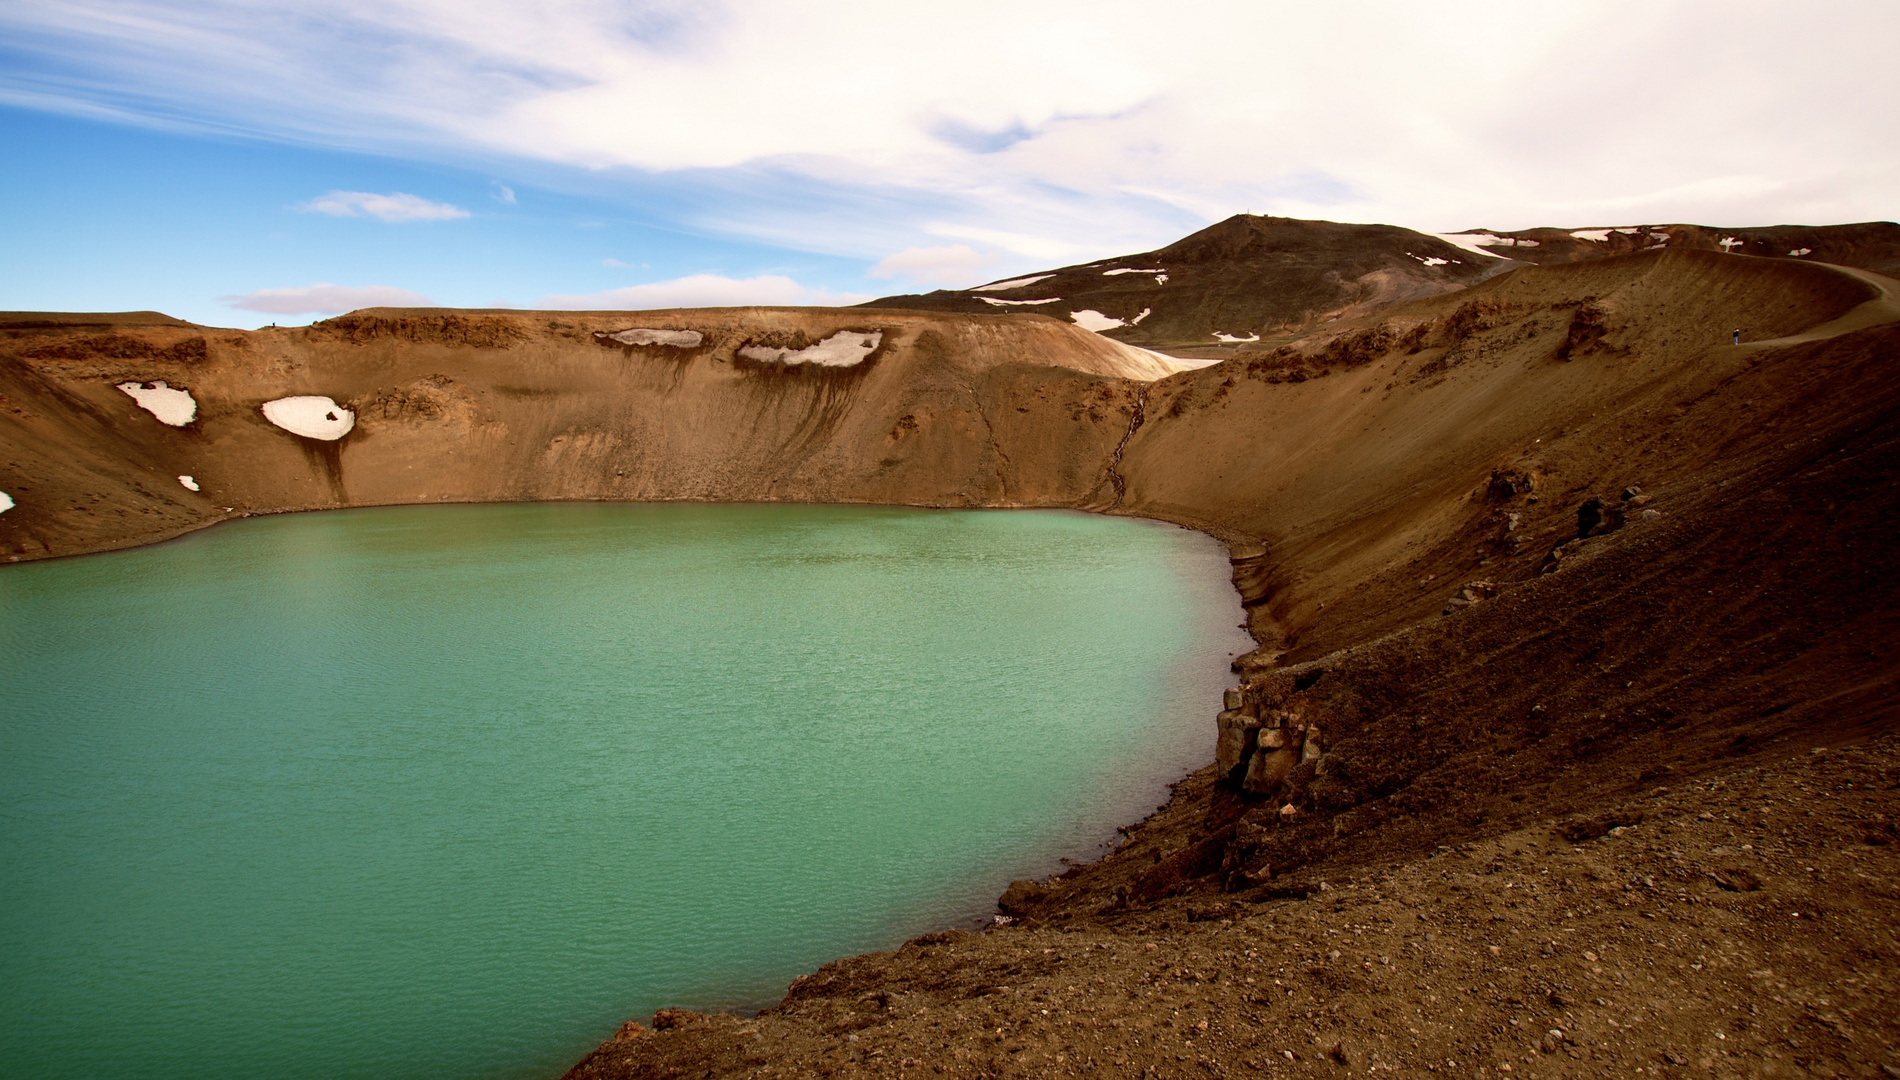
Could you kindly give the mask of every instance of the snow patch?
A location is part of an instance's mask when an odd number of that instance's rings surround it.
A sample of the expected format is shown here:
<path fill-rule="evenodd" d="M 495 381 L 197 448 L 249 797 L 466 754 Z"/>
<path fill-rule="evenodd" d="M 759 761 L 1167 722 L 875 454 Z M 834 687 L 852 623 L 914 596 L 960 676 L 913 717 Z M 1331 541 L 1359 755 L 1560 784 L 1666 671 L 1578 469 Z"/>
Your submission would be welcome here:
<path fill-rule="evenodd" d="M 1406 251 L 1407 255 L 1421 262 L 1424 266 L 1430 267 L 1450 264 L 1451 260 L 1437 257 L 1422 257 Z"/>
<path fill-rule="evenodd" d="M 1078 325 L 1088 330 L 1098 333 L 1126 325 L 1125 320 L 1107 316 L 1100 312 L 1092 309 L 1070 312 L 1071 319 Z"/>
<path fill-rule="evenodd" d="M 1181 370 L 1199 370 L 1223 362 L 1223 358 L 1217 356 L 1196 358 L 1174 357 L 1168 358 Z"/>
<path fill-rule="evenodd" d="M 663 346 L 681 348 L 695 348 L 702 344 L 703 336 L 699 331 L 633 328 L 613 333 L 596 332 L 596 337 L 632 346 Z"/>
<path fill-rule="evenodd" d="M 972 288 L 968 291 L 974 292 L 997 291 L 1007 291 L 1027 286 L 1054 276 L 1054 274 L 1043 274 L 1033 276 L 1002 281 Z"/>
<path fill-rule="evenodd" d="M 0 513 L 3 513 L 15 506 L 13 499 L 6 493 L 0 490 Z"/>
<path fill-rule="evenodd" d="M 1129 326 L 1137 325 L 1151 313 L 1152 308 L 1144 308 L 1141 313 L 1128 322 Z"/>
<path fill-rule="evenodd" d="M 1788 251 L 1789 256 L 1794 257 L 1802 257 L 1812 253 L 1812 249 L 1807 247 L 1802 247 Z"/>
<path fill-rule="evenodd" d="M 1480 244 L 1509 247 L 1515 244 L 1512 238 L 1498 236 L 1484 232 L 1437 234 L 1437 238 L 1463 250 L 1494 258 L 1507 259 L 1509 256 L 1485 249 Z M 1535 246 L 1535 242 L 1527 242 L 1524 246 Z"/>
<path fill-rule="evenodd" d="M 1165 273 L 1158 273 L 1155 278 L 1155 284 L 1160 285 L 1165 284 L 1169 279 L 1169 275 Z"/>
<path fill-rule="evenodd" d="M 182 474 L 177 477 L 178 482 L 186 489 L 195 492 L 200 491 L 200 486 L 193 476 L 186 474 Z"/>
<path fill-rule="evenodd" d="M 859 364 L 875 351 L 883 335 L 878 331 L 871 332 L 844 330 L 836 333 L 814 345 L 798 350 L 787 348 L 751 345 L 741 348 L 738 355 L 755 361 L 780 363 L 789 365 L 806 364 L 833 367 L 847 367 Z"/>
<path fill-rule="evenodd" d="M 1152 269 L 1144 268 L 1118 268 L 1104 271 L 1102 276 L 1114 276 L 1133 273 L 1152 274 L 1165 274 L 1165 270 L 1157 268 Z"/>
<path fill-rule="evenodd" d="M 326 441 L 339 440 L 353 429 L 357 417 L 353 412 L 340 406 L 328 396 L 308 396 L 287 397 L 266 402 L 260 407 L 265 418 L 275 425 L 296 435 Z"/>
<path fill-rule="evenodd" d="M 1222 332 L 1217 332 L 1213 335 L 1220 343 L 1248 343 L 1260 341 L 1258 333 L 1253 333 L 1244 338 L 1227 334 Z"/>
<path fill-rule="evenodd" d="M 1573 230 L 1568 234 L 1574 238 L 1593 242 L 1606 243 L 1613 232 L 1620 231 L 1615 229 L 1587 229 L 1585 230 Z"/>
<path fill-rule="evenodd" d="M 176 427 L 184 427 L 191 423 L 197 413 L 197 404 L 188 391 L 168 387 L 164 380 L 147 383 L 128 381 L 117 384 L 117 388 L 133 398 L 139 406 L 152 414 L 162 423 Z"/>
<path fill-rule="evenodd" d="M 1745 242 L 1741 239 L 1736 237 L 1726 237 L 1717 242 L 1727 253 L 1732 253 L 1732 248 L 1740 246 Z"/>
<path fill-rule="evenodd" d="M 1038 305 L 1057 302 L 1061 299 L 1060 297 L 1032 300 L 1013 300 L 985 297 L 979 297 L 983 302 L 995 306 L 1009 306 Z"/>

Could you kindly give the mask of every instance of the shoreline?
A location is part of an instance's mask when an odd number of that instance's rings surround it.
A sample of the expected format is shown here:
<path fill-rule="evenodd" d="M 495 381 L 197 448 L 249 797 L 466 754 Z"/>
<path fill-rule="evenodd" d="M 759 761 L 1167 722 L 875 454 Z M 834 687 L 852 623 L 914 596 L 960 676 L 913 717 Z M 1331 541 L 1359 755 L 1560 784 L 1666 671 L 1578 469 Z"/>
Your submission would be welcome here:
<path fill-rule="evenodd" d="M 758 313 L 813 340 L 842 325 L 889 324 L 884 350 L 870 371 L 815 380 L 721 362 L 755 331 L 738 314 L 640 316 L 724 336 L 693 357 L 610 352 L 585 339 L 628 322 L 613 312 L 547 319 L 362 312 L 339 325 L 257 335 L 206 335 L 209 359 L 195 366 L 98 358 L 79 330 L 12 344 L 0 390 L 32 415 L 0 433 L 13 458 L 59 479 L 0 517 L 0 544 L 65 555 L 76 538 L 104 536 L 87 506 L 203 524 L 199 506 L 561 500 L 879 504 L 1009 509 L 1032 506 L 1147 518 L 1206 533 L 1226 547 L 1256 650 L 1235 659 L 1253 690 L 1229 725 L 1244 756 L 1264 746 L 1262 730 L 1324 731 L 1314 770 L 1255 789 L 1239 778 L 1189 778 L 1154 821 L 1105 859 L 1047 882 L 1020 883 L 1004 898 L 1022 922 L 969 940 L 840 961 L 795 987 L 768 1025 L 771 1047 L 724 1022 L 677 1016 L 609 1039 L 573 1076 L 646 1076 L 693 1070 L 898 1074 L 900 1036 L 922 1038 L 932 1023 L 889 1005 L 946 949 L 973 975 L 1035 960 L 1012 942 L 1077 932 L 1119 950 L 1166 924 L 1176 971 L 1241 927 L 1244 949 L 1330 994 L 1292 1014 L 1235 997 L 1208 1024 L 1280 1041 L 1280 1065 L 1300 1072 L 1338 1068 L 1339 1056 L 1280 1034 L 1374 999 L 1366 973 L 1325 975 L 1306 938 L 1261 936 L 1325 890 L 1318 883 L 1354 879 L 1363 891 L 1373 868 L 1422 890 L 1419 909 L 1445 917 L 1495 882 L 1419 878 L 1437 849 L 1517 837 L 1515 852 L 1549 849 L 1565 822 L 1635 808 L 1658 786 L 1716 819 L 1757 820 L 1720 777 L 1772 774 L 1774 756 L 1811 737 L 1815 745 L 1875 745 L 1899 720 L 1900 676 L 1876 660 L 1895 637 L 1890 559 L 1900 400 L 1887 360 L 1900 348 L 1886 285 L 1801 264 L 1693 252 L 1521 269 L 1443 297 L 1427 298 L 1302 338 L 1285 353 L 1237 358 L 1143 385 L 1061 365 L 1074 334 L 983 351 L 959 336 L 958 318 L 867 311 Z M 1461 998 L 1470 1020 L 1436 1019 L 1441 1062 L 1582 1072 L 1581 1061 L 1633 1063 L 1626 1053 L 1562 1040 L 1530 1062 L 1490 1051 L 1525 1022 L 1610 1031 L 1569 989 L 1530 990 L 1530 964 L 1514 964 L 1515 1004 L 1490 990 Z M 1012 1053 L 983 1031 L 1040 1029 L 1045 1003 L 946 982 L 916 1006 L 968 1017 L 934 1035 L 931 1066 L 971 1077 L 1025 1071 L 1023 1055 L 1072 1037 L 1051 1027 Z M 1140 1005 L 1089 1052 L 1103 1074 L 1152 1067 L 1159 1076 L 1206 1069 L 1152 1049 L 1156 1031 L 1175 1030 L 1150 966 L 1091 967 L 1112 949 L 1075 967 L 1116 998 Z M 363 416 L 327 476 L 244 404 L 294 391 L 330 394 Z M 1786 869 L 1755 870 L 1765 887 L 1730 896 L 1727 856 L 1683 856 L 1705 868 L 1676 881 L 1695 899 L 1682 926 L 1741 934 L 1718 919 L 1757 892 L 1803 897 Z M 107 379 L 162 378 L 200 393 L 196 433 L 159 432 L 100 388 Z M 1622 949 L 1660 949 L 1616 902 L 1656 889 L 1601 868 L 1563 871 Z M 1775 1049 L 1765 1024 L 1729 1030 L 1765 1076 L 1770 1061 L 1875 1064 L 1873 1044 Z M 1892 845 L 1821 855 L 1822 816 L 1786 824 L 1817 866 L 1886 882 Z M 1740 1001 L 1743 972 L 1709 985 L 1705 965 L 1658 983 L 1661 1009 Z M 1820 984 L 1858 969 L 1823 937 L 1800 938 L 1805 960 L 1755 959 Z M 207 488 L 202 502 L 141 488 L 122 461 L 155 474 L 191 473 Z M 1698 1062 L 1670 1041 L 1689 1039 L 1690 1025 L 1657 1029 L 1645 1067 Z M 1355 1039 L 1395 1038 L 1392 1017 L 1363 1012 Z M 1444 960 L 1443 979 L 1486 970 L 1491 952 Z M 876 1056 L 846 1036 L 887 1029 L 898 1042 Z M 1578 538 L 1578 515 L 1591 502 L 1614 520 Z M 1207 1058 L 1229 1074 L 1262 1055 L 1235 1049 Z M 199 335 L 179 328 L 140 330 L 162 348 Z M 1858 1029 L 1895 1043 L 1891 1022 L 1861 1014 Z M 1314 912 L 1313 935 L 1363 936 Z M 1125 498 L 1115 502 L 1106 466 L 1120 450 Z M 519 392 L 523 356 L 535 357 L 535 393 Z M 1263 973 L 1224 961 L 1218 983 Z M 1044 977 L 985 976 L 982 986 L 1026 985 Z M 1753 345 L 1729 346 L 1731 327 L 1748 325 Z M 72 400 L 100 419 L 59 419 Z"/>

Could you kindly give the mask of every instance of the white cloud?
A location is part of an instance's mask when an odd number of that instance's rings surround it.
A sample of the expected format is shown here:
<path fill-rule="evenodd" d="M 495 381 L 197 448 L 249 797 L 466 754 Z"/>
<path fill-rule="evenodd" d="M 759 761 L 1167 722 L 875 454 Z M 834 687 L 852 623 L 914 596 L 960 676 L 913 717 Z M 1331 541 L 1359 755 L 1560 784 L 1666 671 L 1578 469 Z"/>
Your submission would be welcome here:
<path fill-rule="evenodd" d="M 998 262 L 996 256 L 981 253 L 963 244 L 946 246 L 910 247 L 885 257 L 868 272 L 867 276 L 876 279 L 906 278 L 915 284 L 951 287 L 961 287 L 978 281 L 981 275 L 977 272 Z"/>
<path fill-rule="evenodd" d="M 514 189 L 507 185 L 499 182 L 494 182 L 491 197 L 497 201 L 509 205 L 517 205 L 517 198 Z"/>
<path fill-rule="evenodd" d="M 335 314 L 366 307 L 420 307 L 433 306 L 426 297 L 408 290 L 386 286 L 348 287 L 325 282 L 298 288 L 261 289 L 242 295 L 229 295 L 218 298 L 221 302 L 234 309 L 282 315 L 317 314 Z"/>
<path fill-rule="evenodd" d="M 431 201 L 414 195 L 398 192 L 388 194 L 348 191 L 332 191 L 299 206 L 300 210 L 340 217 L 374 217 L 386 223 L 400 223 L 464 219 L 470 217 L 469 212 L 451 204 Z M 514 201 L 510 190 L 506 201 Z"/>
<path fill-rule="evenodd" d="M 849 306 L 873 298 L 865 294 L 836 293 L 804 287 L 787 276 L 763 275 L 742 279 L 710 274 L 698 274 L 667 281 L 631 286 L 585 295 L 553 295 L 542 298 L 538 307 L 557 309 L 645 310 L 690 307 L 770 306 Z"/>
<path fill-rule="evenodd" d="M 1043 260 L 1062 260 L 1081 257 L 1089 250 L 1087 246 L 1057 238 L 947 222 L 934 222 L 923 225 L 923 231 L 932 235 L 948 238 L 965 238 L 999 247 L 1017 254 Z"/>
<path fill-rule="evenodd" d="M 307 0 L 288 6 L 214 0 L 16 0 L 0 8 L 10 49 L 0 97 L 33 108 L 135 111 L 157 124 L 185 121 L 420 157 L 498 153 L 589 169 L 690 170 L 757 183 L 689 222 L 836 251 L 838 226 L 784 193 L 797 187 L 882 196 L 845 229 L 867 258 L 933 236 L 1049 262 L 1134 250 L 1180 235 L 1182 225 L 1242 210 L 1412 225 L 1429 231 L 1619 220 L 1838 221 L 1891 216 L 1900 171 L 1900 68 L 1885 54 L 1900 31 L 1900 4 L 1792 5 L 1756 0 L 1454 0 L 1428 5 L 1376 0 L 1180 0 L 1160 19 L 1146 0 L 965 0 L 952 20 L 932 6 L 864 0 L 655 0 L 636 6 L 588 0 L 523 5 L 487 0 Z"/>
<path fill-rule="evenodd" d="M 627 268 L 629 264 L 615 258 L 610 257 L 601 260 L 601 265 L 611 268 Z"/>

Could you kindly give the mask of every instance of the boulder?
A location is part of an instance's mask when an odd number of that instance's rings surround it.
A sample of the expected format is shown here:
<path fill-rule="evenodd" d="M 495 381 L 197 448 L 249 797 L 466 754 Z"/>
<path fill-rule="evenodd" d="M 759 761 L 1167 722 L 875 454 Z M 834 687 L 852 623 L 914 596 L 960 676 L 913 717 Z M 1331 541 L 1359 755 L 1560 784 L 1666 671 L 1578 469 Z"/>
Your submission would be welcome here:
<path fill-rule="evenodd" d="M 1242 785 L 1244 790 L 1257 794 L 1268 794 L 1275 790 L 1299 763 L 1300 751 L 1290 747 L 1269 751 L 1256 751 L 1252 756 Z"/>
<path fill-rule="evenodd" d="M 1216 750 L 1216 766 L 1220 777 L 1231 777 L 1247 758 L 1253 747 L 1254 729 L 1247 724 L 1225 720 L 1230 714 L 1223 712 L 1219 723 Z"/>
<path fill-rule="evenodd" d="M 661 1008 L 652 1016 L 651 1027 L 656 1031 L 665 1030 L 682 1027 L 694 1022 L 706 1019 L 704 1014 L 681 1008 Z"/>
<path fill-rule="evenodd" d="M 1605 505 L 1603 499 L 1594 497 L 1581 504 L 1577 512 L 1577 539 L 1586 538 L 1598 532 L 1603 524 L 1605 516 Z"/>
<path fill-rule="evenodd" d="M 1500 469 L 1493 471 L 1487 487 L 1487 495 L 1492 499 L 1498 501 L 1506 501 L 1520 494 L 1530 493 L 1535 486 L 1531 475 L 1520 470 Z"/>
<path fill-rule="evenodd" d="M 1306 732 L 1299 763 L 1304 764 L 1317 761 L 1323 753 L 1321 742 L 1321 733 L 1319 727 L 1309 727 Z"/>
<path fill-rule="evenodd" d="M 1004 914 L 1016 917 L 1027 915 L 1050 891 L 1045 885 L 1032 880 L 1017 880 L 1010 883 L 998 901 L 997 906 Z"/>

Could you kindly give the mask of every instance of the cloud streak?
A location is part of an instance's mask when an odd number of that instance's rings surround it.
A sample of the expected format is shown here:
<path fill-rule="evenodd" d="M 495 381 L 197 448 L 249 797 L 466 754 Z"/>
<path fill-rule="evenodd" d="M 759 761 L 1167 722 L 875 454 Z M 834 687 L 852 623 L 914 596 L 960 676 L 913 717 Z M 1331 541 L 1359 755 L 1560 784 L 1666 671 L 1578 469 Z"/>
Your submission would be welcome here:
<path fill-rule="evenodd" d="M 258 289 L 246 294 L 219 297 L 220 302 L 233 309 L 280 315 L 336 314 L 367 307 L 420 307 L 433 306 L 427 297 L 409 290 L 387 286 L 348 287 L 326 282 L 302 287 Z"/>
<path fill-rule="evenodd" d="M 698 274 L 660 282 L 637 285 L 583 295 L 552 295 L 544 297 L 537 306 L 552 309 L 644 310 L 687 307 L 774 306 L 848 306 L 872 299 L 870 294 L 835 293 L 807 287 L 784 275 L 762 275 L 741 279 L 713 274 Z"/>
<path fill-rule="evenodd" d="M 210 125 L 425 157 L 478 152 L 637 177 L 688 169 L 734 179 L 733 204 L 693 212 L 690 224 L 822 248 L 839 245 L 830 222 L 814 223 L 784 192 L 830 190 L 846 205 L 869 192 L 898 193 L 851 227 L 866 258 L 939 237 L 1041 260 L 1105 253 L 1177 236 L 1183 225 L 1243 210 L 1448 228 L 1673 220 L 1742 223 L 1796 217 L 1824 222 L 1889 216 L 1900 181 L 1900 68 L 1884 54 L 1900 28 L 1895 5 L 1779 5 L 1753 0 L 1449 0 L 1442 4 L 1184 1 L 1159 20 L 1145 1 L 967 2 L 953 20 L 930 8 L 855 0 L 656 0 L 634 9 L 588 0 L 525 7 L 496 0 L 312 0 L 279 8 L 219 0 L 15 0 L 0 15 L 21 61 L 0 72 L 0 94 Z M 411 221 L 448 219 L 348 203 L 357 215 Z"/>
<path fill-rule="evenodd" d="M 329 192 L 300 205 L 298 210 L 336 217 L 369 217 L 391 224 L 467 219 L 471 213 L 451 204 L 433 201 L 402 192 L 383 194 L 341 190 Z M 508 202 L 514 199 L 510 191 Z"/>
<path fill-rule="evenodd" d="M 997 256 L 983 254 L 964 244 L 946 246 L 911 247 L 885 257 L 866 273 L 869 278 L 885 280 L 901 277 L 919 285 L 958 287 L 976 283 L 981 277 L 981 271 L 997 262 Z"/>

